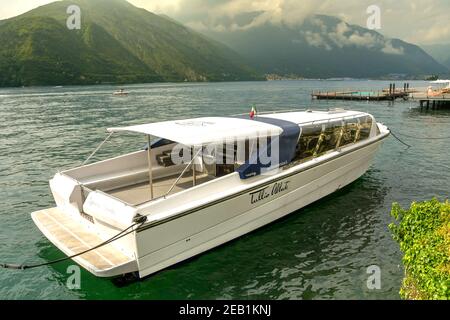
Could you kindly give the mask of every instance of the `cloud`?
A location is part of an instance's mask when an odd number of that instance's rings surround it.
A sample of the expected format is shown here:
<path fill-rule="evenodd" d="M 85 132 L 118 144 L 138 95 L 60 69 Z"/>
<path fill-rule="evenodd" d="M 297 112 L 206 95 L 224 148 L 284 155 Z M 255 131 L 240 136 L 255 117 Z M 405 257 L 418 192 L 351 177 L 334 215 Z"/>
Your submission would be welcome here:
<path fill-rule="evenodd" d="M 350 46 L 365 47 L 372 48 L 379 45 L 380 41 L 384 41 L 380 37 L 368 32 L 363 32 L 355 31 L 351 30 L 346 22 L 340 22 L 336 27 L 334 31 L 329 31 L 329 37 L 331 41 L 335 43 L 335 45 L 339 47 Z"/>
<path fill-rule="evenodd" d="M 367 48 L 376 51 L 380 51 L 386 54 L 391 54 L 400 55 L 404 54 L 404 47 L 395 47 L 390 39 L 387 40 L 378 33 L 366 31 L 366 32 L 356 30 L 350 26 L 345 22 L 341 22 L 332 28 L 328 28 L 319 18 L 316 17 L 311 19 L 311 23 L 318 31 L 305 30 L 300 32 L 303 36 L 306 42 L 311 46 L 322 48 L 330 51 L 333 47 L 337 48 L 352 47 Z M 294 40 L 294 43 L 301 43 L 301 40 Z"/>
<path fill-rule="evenodd" d="M 444 39 L 450 40 L 450 28 L 449 21 L 437 21 L 431 25 L 426 28 L 419 30 L 417 30 L 417 34 L 415 36 L 421 39 L 425 43 L 440 43 Z M 410 36 L 407 38 L 413 40 L 414 36 Z"/>
<path fill-rule="evenodd" d="M 18 0 L 12 1 L 0 0 L 0 20 L 9 18 L 26 12 L 32 9 L 56 1 L 54 0 Z"/>
<path fill-rule="evenodd" d="M 311 46 L 321 48 L 323 48 L 327 50 L 332 50 L 332 48 L 328 40 L 319 33 L 315 33 L 310 31 L 304 31 L 303 34 L 307 43 Z M 303 43 L 299 40 L 293 40 L 294 43 L 298 42 L 299 43 Z"/>
<path fill-rule="evenodd" d="M 156 13 L 164 13 L 199 30 L 211 29 L 218 30 L 238 30 L 251 28 L 266 23 L 300 24 L 310 14 L 326 14 L 339 17 L 349 23 L 366 26 L 368 16 L 365 10 L 372 4 L 380 5 L 382 25 L 381 33 L 392 38 L 400 38 L 415 43 L 431 44 L 436 43 L 450 43 L 450 28 L 449 24 L 450 0 L 444 0 L 319 0 L 126 0 L 135 5 Z M 34 8 L 55 1 L 49 0 L 18 0 L 12 1 L 0 0 L 0 19 L 8 18 L 25 12 Z M 264 14 L 254 17 L 246 24 L 232 22 L 237 16 L 253 12 L 264 12 Z M 356 34 L 353 41 L 358 42 L 370 41 L 370 39 L 360 39 Z M 228 24 L 223 22 L 224 18 L 229 20 Z"/>
<path fill-rule="evenodd" d="M 404 53 L 404 48 L 400 46 L 401 47 L 394 47 L 392 43 L 393 42 L 389 40 L 387 41 L 386 41 L 385 45 L 382 49 L 382 53 L 383 52 L 387 54 L 399 55 L 403 55 Z"/>
<path fill-rule="evenodd" d="M 371 5 L 378 4 L 381 9 L 382 28 L 380 32 L 388 37 L 405 39 L 414 43 L 441 43 L 450 42 L 450 27 L 447 27 L 450 8 L 450 1 L 446 0 L 380 0 L 374 1 L 370 0 L 232 0 L 128 0 L 132 3 L 158 13 L 164 13 L 192 26 L 217 30 L 231 29 L 236 30 L 249 28 L 269 22 L 275 24 L 283 23 L 290 24 L 299 24 L 308 16 L 312 14 L 326 14 L 339 17 L 349 23 L 366 26 L 368 15 L 365 10 Z M 232 19 L 242 14 L 256 11 L 266 11 L 263 15 L 257 17 L 245 25 L 229 23 L 224 25 L 222 18 Z M 356 34 L 351 41 L 364 43 L 372 40 L 368 36 L 360 38 Z M 321 41 L 317 37 L 313 41 Z M 389 51 L 389 46 L 385 49 Z"/>
<path fill-rule="evenodd" d="M 335 2 L 331 0 L 320 1 L 314 0 L 304 0 L 300 1 L 296 0 L 166 0 L 162 1 L 158 0 L 129 0 L 131 3 L 157 13 L 164 13 L 191 25 L 214 29 L 218 27 L 235 30 L 246 29 L 266 23 L 270 23 L 277 24 L 281 23 L 290 24 L 297 24 L 302 22 L 305 18 L 323 7 L 326 7 Z M 261 12 L 261 14 L 255 17 L 245 25 L 235 24 L 226 25 L 222 23 L 223 18 L 233 19 L 245 13 Z M 199 20 L 203 23 L 198 24 Z"/>

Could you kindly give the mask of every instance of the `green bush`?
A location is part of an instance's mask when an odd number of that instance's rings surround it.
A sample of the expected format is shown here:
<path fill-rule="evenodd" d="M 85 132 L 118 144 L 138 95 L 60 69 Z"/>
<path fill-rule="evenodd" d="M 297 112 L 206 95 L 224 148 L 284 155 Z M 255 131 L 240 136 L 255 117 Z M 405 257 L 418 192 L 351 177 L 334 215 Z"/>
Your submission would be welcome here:
<path fill-rule="evenodd" d="M 404 253 L 403 262 L 405 269 L 405 278 L 400 293 L 401 297 L 405 299 L 435 300 L 440 299 L 450 299 L 450 204 L 448 200 L 444 203 L 439 202 L 436 198 L 430 201 L 419 203 L 414 202 L 408 210 L 401 208 L 399 204 L 394 202 L 391 214 L 397 221 L 389 226 L 393 234 L 394 239 L 399 243 L 401 251 Z"/>

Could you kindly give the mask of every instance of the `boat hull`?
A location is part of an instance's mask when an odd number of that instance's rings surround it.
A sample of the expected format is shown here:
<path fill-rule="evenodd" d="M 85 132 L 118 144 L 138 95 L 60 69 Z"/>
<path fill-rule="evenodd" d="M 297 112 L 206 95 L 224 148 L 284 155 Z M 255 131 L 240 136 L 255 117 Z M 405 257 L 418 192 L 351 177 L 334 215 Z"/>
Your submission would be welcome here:
<path fill-rule="evenodd" d="M 383 140 L 383 138 L 366 146 L 316 164 L 308 169 L 274 175 L 272 179 L 260 186 L 227 197 L 221 201 L 207 204 L 188 214 L 181 215 L 165 222 L 143 227 L 136 233 L 137 260 L 140 277 L 144 277 L 230 241 L 268 224 L 310 204 L 344 187 L 361 177 L 368 169 Z"/>

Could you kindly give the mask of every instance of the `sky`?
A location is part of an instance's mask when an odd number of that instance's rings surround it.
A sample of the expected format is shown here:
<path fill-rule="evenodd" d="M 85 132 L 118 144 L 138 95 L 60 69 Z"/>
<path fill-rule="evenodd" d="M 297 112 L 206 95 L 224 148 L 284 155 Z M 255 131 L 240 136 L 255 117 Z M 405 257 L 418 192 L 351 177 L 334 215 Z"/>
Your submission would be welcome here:
<path fill-rule="evenodd" d="M 283 23 L 290 24 L 300 23 L 307 16 L 311 14 L 326 14 L 340 17 L 349 23 L 366 26 L 369 15 L 366 11 L 369 6 L 376 5 L 380 8 L 381 28 L 379 32 L 388 37 L 397 38 L 418 44 L 450 43 L 450 0 L 444 0 L 289 0 L 128 0 L 130 3 L 158 14 L 165 14 L 195 29 L 201 31 L 207 28 L 221 30 L 231 27 L 223 25 L 224 19 L 232 20 L 246 13 L 265 11 L 257 18 L 245 27 L 249 28 L 268 22 L 275 24 Z M 0 0 L 0 19 L 8 18 L 26 12 L 38 6 L 53 2 L 55 0 Z"/>

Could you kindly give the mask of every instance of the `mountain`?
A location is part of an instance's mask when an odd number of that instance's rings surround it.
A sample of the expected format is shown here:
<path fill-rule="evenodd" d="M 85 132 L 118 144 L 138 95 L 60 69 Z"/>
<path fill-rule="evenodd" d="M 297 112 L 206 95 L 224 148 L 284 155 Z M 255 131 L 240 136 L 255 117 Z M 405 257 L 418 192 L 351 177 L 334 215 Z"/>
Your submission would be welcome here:
<path fill-rule="evenodd" d="M 422 48 L 429 54 L 439 62 L 445 66 L 450 69 L 450 43 L 448 44 L 444 44 L 426 45 L 422 45 Z"/>
<path fill-rule="evenodd" d="M 262 78 L 255 71 L 244 64 L 242 58 L 226 46 L 208 38 L 172 20 L 133 6 L 124 0 L 72 0 L 55 2 L 38 8 L 17 17 L 0 21 L 0 86 L 59 85 L 105 83 L 120 83 L 170 81 L 215 81 L 238 80 L 256 80 Z M 69 30 L 66 25 L 66 21 L 69 16 L 66 12 L 68 5 L 79 5 L 81 12 L 81 30 Z"/>
<path fill-rule="evenodd" d="M 323 15 L 314 15 L 307 18 L 301 23 L 296 25 L 291 25 L 280 23 L 260 22 L 265 12 L 256 12 L 252 15 L 240 16 L 240 21 L 221 21 L 220 28 L 212 28 L 204 33 L 226 44 L 237 52 L 260 71 L 268 74 L 293 75 L 315 78 L 349 77 L 360 78 L 378 78 L 393 75 L 416 76 L 445 73 L 449 71 L 419 47 L 397 39 L 388 39 L 376 31 L 369 30 L 356 25 L 351 25 L 337 18 Z"/>

